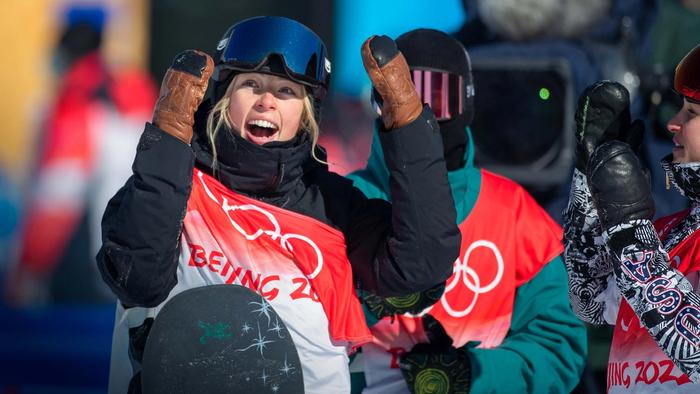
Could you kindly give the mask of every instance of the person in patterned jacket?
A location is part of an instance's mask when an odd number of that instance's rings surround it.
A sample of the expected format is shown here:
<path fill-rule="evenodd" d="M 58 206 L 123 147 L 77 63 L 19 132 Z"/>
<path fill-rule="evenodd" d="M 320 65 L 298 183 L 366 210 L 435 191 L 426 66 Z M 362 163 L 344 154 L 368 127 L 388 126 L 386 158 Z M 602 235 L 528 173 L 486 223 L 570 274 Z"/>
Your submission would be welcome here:
<path fill-rule="evenodd" d="M 569 277 L 570 299 L 576 315 L 589 323 L 615 325 L 608 365 L 607 387 L 609 392 L 697 393 L 700 389 L 700 298 L 698 294 L 700 261 L 700 168 L 700 45 L 684 57 L 675 69 L 674 88 L 683 98 L 683 106 L 667 124 L 667 128 L 673 135 L 674 149 L 661 163 L 666 173 L 668 189 L 672 185 L 690 201 L 690 208 L 652 222 L 654 205 L 647 176 L 637 156 L 642 139 L 643 123 L 638 120 L 631 123 L 628 92 L 619 83 L 603 81 L 590 86 L 580 97 L 576 117 L 577 158 L 569 204 L 565 212 L 565 260 Z"/>

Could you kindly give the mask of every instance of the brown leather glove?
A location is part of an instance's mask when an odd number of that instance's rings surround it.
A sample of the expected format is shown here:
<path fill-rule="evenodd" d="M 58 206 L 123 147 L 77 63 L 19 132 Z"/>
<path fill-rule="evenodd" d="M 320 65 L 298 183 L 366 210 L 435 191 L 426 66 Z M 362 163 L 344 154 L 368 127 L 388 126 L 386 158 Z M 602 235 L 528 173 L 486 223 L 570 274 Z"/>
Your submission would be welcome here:
<path fill-rule="evenodd" d="M 382 118 L 385 128 L 389 130 L 407 125 L 416 119 L 421 113 L 423 107 L 411 78 L 409 67 L 402 53 L 398 50 L 394 41 L 386 35 L 374 36 L 367 39 L 362 46 L 361 51 L 364 67 L 381 99 Z"/>
<path fill-rule="evenodd" d="M 186 50 L 175 57 L 171 66 L 165 74 L 161 87 L 159 97 L 156 103 L 153 116 L 153 124 L 189 145 L 193 136 L 194 115 L 203 98 L 207 88 L 208 82 L 214 68 L 214 64 L 212 58 L 204 52 L 193 50 Z"/>

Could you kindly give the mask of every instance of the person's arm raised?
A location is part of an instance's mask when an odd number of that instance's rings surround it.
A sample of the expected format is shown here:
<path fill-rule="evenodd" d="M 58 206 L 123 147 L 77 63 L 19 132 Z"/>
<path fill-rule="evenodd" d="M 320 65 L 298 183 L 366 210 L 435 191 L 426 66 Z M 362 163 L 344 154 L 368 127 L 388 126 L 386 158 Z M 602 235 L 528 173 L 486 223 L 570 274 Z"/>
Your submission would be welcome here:
<path fill-rule="evenodd" d="M 179 250 L 179 240 L 188 199 L 190 195 L 194 156 L 190 145 L 195 112 L 202 100 L 213 68 L 213 62 L 209 56 L 201 52 L 189 50 L 178 55 L 164 77 L 159 97 L 154 110 L 153 124 L 147 124 L 138 146 L 136 156 L 132 168 L 133 174 L 122 189 L 109 202 L 102 221 L 103 244 L 97 256 L 98 266 L 104 279 L 125 306 L 139 306 L 152 307 L 163 301 L 176 283 L 176 272 Z"/>
<path fill-rule="evenodd" d="M 366 254 L 359 265 L 352 261 L 356 271 L 364 284 L 363 288 L 381 296 L 400 296 L 429 289 L 444 282 L 452 273 L 452 266 L 459 253 L 461 235 L 456 224 L 456 213 L 447 175 L 439 126 L 430 109 L 422 106 L 415 90 L 405 58 L 398 50 L 393 40 L 386 36 L 373 36 L 363 44 L 361 52 L 367 73 L 381 97 L 383 127 L 380 134 L 386 164 L 390 174 L 390 187 L 392 199 L 390 225 L 384 232 L 376 228 L 386 228 L 387 223 L 377 223 L 358 212 L 351 231 L 354 236 L 349 239 L 349 255 L 354 261 L 354 244 L 363 244 L 360 249 L 373 251 Z M 389 220 L 387 216 L 377 215 L 376 219 Z"/>

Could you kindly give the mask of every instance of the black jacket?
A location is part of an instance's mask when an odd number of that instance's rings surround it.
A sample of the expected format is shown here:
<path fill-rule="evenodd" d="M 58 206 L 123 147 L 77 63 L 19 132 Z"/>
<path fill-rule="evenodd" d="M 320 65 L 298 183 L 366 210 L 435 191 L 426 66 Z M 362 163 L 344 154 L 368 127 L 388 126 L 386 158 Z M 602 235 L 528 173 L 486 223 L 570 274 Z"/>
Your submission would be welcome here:
<path fill-rule="evenodd" d="M 311 144 L 305 133 L 290 142 L 258 146 L 222 130 L 216 139 L 218 168 L 212 171 L 211 145 L 199 126 L 191 147 L 148 123 L 138 147 L 133 166 L 133 175 L 109 203 L 102 221 L 103 245 L 97 256 L 98 265 L 104 279 L 125 306 L 153 307 L 161 303 L 175 285 L 182 225 L 191 188 L 193 167 L 214 175 L 227 187 L 240 193 L 320 220 L 340 230 L 345 236 L 348 255 L 357 287 L 385 296 L 401 295 L 426 289 L 444 281 L 451 275 L 453 263 L 459 252 L 461 237 L 456 224 L 456 215 L 448 183 L 439 128 L 430 110 L 426 108 L 418 119 L 403 128 L 380 133 L 391 178 L 393 205 L 379 199 L 368 199 L 345 178 L 329 171 L 327 167 L 311 157 Z M 200 116 L 195 124 L 204 125 Z"/>

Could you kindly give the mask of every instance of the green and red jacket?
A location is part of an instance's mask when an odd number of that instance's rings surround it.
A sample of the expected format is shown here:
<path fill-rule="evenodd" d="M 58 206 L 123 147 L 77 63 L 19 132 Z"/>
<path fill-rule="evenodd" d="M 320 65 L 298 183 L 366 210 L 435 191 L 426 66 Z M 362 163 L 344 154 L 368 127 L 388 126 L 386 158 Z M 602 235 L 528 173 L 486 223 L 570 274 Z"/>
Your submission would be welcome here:
<path fill-rule="evenodd" d="M 471 392 L 511 392 L 515 393 L 570 392 L 577 384 L 584 366 L 586 354 L 586 329 L 572 312 L 568 301 L 566 272 L 559 254 L 563 251 L 561 229 L 529 195 L 523 188 L 510 180 L 473 166 L 473 146 L 469 145 L 466 167 L 447 173 L 457 212 L 457 219 L 462 236 L 460 256 L 455 262 L 453 275 L 446 283 L 445 292 L 440 300 L 425 311 L 440 321 L 456 346 L 467 349 L 471 366 Z M 396 359 L 399 354 L 426 340 L 419 317 L 402 315 L 377 321 L 368 315 L 374 337 L 373 343 L 363 346 L 362 351 L 352 360 L 353 392 L 407 393 Z M 368 197 L 390 200 L 388 172 L 383 165 L 382 152 L 376 137 L 367 167 L 349 176 Z"/>

